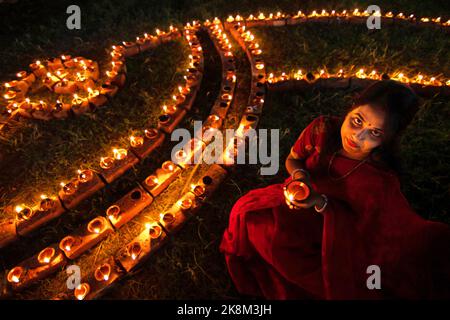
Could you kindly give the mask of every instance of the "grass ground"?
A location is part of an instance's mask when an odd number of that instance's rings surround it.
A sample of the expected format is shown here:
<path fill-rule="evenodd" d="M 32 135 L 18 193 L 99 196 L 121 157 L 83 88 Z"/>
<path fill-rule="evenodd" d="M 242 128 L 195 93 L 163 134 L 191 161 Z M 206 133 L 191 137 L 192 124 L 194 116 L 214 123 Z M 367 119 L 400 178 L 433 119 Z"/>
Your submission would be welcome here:
<path fill-rule="evenodd" d="M 50 193 L 57 183 L 68 178 L 81 166 L 89 164 L 136 128 L 154 120 L 157 109 L 170 94 L 182 70 L 186 47 L 178 41 L 127 61 L 128 76 L 126 85 L 110 105 L 88 115 L 69 120 L 48 122 L 28 121 L 19 128 L 15 136 L 0 141 L 0 153 L 5 156 L 0 161 L 0 212 L 8 205 L 19 203 L 43 193 Z M 220 190 L 195 219 L 188 222 L 171 243 L 162 249 L 138 272 L 122 282 L 104 297 L 108 299 L 140 299 L 239 298 L 229 278 L 218 246 L 232 206 L 237 199 L 249 190 L 283 180 L 286 174 L 283 162 L 300 131 L 319 114 L 338 114 L 350 103 L 354 92 L 338 91 L 315 91 L 303 94 L 283 93 L 268 94 L 260 128 L 280 128 L 280 173 L 276 176 L 261 176 L 257 165 L 242 166 L 223 184 Z M 43 1 L 23 1 L 13 5 L 0 5 L 0 81 L 6 81 L 34 60 L 68 53 L 102 61 L 107 47 L 143 33 L 192 20 L 237 14 L 277 11 L 292 12 L 311 9 L 368 7 L 369 1 L 233 1 L 112 1 L 78 2 L 82 9 L 82 30 L 70 31 L 65 28 L 65 0 L 51 5 Z M 274 29 L 258 28 L 254 30 L 263 47 L 268 70 L 277 71 L 302 68 L 338 67 L 342 65 L 372 66 L 380 70 L 396 68 L 433 74 L 450 75 L 449 37 L 438 30 L 401 27 L 385 28 L 369 34 L 363 25 L 308 25 Z M 402 142 L 406 173 L 402 187 L 406 197 L 417 212 L 427 218 L 450 223 L 448 199 L 450 189 L 449 172 L 450 101 L 441 97 L 426 100 Z M 54 242 L 106 208 L 170 156 L 167 149 L 163 149 L 111 186 L 59 220 L 51 223 L 28 239 L 0 252 L 0 270 L 5 270 L 49 244 Z M 142 219 L 166 207 L 169 199 L 187 181 L 179 180 L 144 214 L 77 261 L 85 273 L 97 261 L 110 254 L 133 238 L 142 228 Z M 217 94 L 219 69 L 217 57 L 206 47 L 207 77 L 195 107 L 183 126 L 190 127 L 193 120 L 203 120 Z M 418 15 L 450 16 L 448 1 L 378 1 L 383 11 L 397 10 Z M 49 298 L 64 288 L 65 278 L 64 271 L 16 297 L 27 299 Z M 239 54 L 240 71 L 246 72 L 244 56 Z"/>

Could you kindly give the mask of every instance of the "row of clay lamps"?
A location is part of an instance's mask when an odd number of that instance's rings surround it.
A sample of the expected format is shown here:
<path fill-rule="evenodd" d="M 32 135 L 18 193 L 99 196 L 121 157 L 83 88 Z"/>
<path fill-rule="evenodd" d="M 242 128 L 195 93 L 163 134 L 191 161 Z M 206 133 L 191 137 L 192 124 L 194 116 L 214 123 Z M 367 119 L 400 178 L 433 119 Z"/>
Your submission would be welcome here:
<path fill-rule="evenodd" d="M 183 226 L 185 222 L 196 214 L 204 202 L 210 199 L 214 192 L 227 175 L 227 171 L 219 165 L 212 165 L 200 179 L 196 183 L 192 185 L 190 190 L 186 193 L 166 211 L 148 218 L 143 231 L 135 238 L 115 254 L 97 263 L 93 270 L 83 277 L 82 281 L 78 287 L 74 290 L 61 293 L 53 298 L 57 300 L 89 300 L 98 298 L 106 292 L 112 286 L 122 279 L 128 274 L 133 272 L 164 244 L 168 243 L 170 236 L 174 234 Z"/>
<path fill-rule="evenodd" d="M 417 17 L 413 14 L 405 14 L 401 12 L 395 14 L 391 11 L 384 14 L 380 13 L 375 13 L 371 14 L 366 11 L 360 11 L 359 9 L 347 10 L 323 10 L 314 10 L 307 14 L 299 11 L 295 14 L 286 14 L 279 12 L 275 14 L 272 13 L 267 15 L 260 13 L 256 15 L 250 15 L 246 18 L 239 16 L 229 16 L 226 21 L 228 23 L 240 23 L 249 28 L 253 27 L 276 26 L 294 25 L 302 23 L 306 21 L 311 21 L 328 23 L 334 21 L 354 23 L 365 23 L 369 16 L 380 17 L 381 23 L 387 25 L 407 23 L 422 26 L 432 26 L 444 30 L 448 33 L 450 25 L 450 20 L 445 21 L 438 17 L 434 18 L 426 17 Z"/>
<path fill-rule="evenodd" d="M 417 94 L 427 97 L 431 97 L 437 94 L 444 96 L 450 96 L 450 80 L 439 80 L 434 77 L 425 77 L 420 73 L 414 77 L 408 77 L 401 73 L 390 74 L 384 73 L 380 73 L 375 70 L 367 72 L 362 68 L 355 72 L 345 72 L 342 68 L 336 73 L 330 74 L 323 69 L 318 72 L 308 72 L 304 73 L 300 70 L 290 76 L 284 72 L 277 76 L 270 74 L 267 80 L 267 88 L 271 91 L 277 91 L 294 90 L 298 91 L 305 90 L 311 90 L 312 88 L 335 89 L 349 89 L 356 90 L 364 88 L 377 81 L 390 79 L 401 82 L 410 86 Z"/>
<path fill-rule="evenodd" d="M 300 73 L 295 73 L 291 78 L 284 73 L 277 77 L 269 77 L 267 80 L 267 89 L 275 91 L 292 90 L 310 90 L 312 86 L 322 88 L 345 89 L 361 89 L 366 87 L 378 80 L 392 79 L 401 82 L 409 84 L 419 95 L 430 97 L 439 94 L 446 96 L 450 96 L 450 80 L 440 80 L 435 77 L 430 77 L 427 79 L 419 73 L 416 77 L 409 78 L 400 72 L 389 75 L 385 73 L 378 73 L 374 70 L 369 73 L 365 73 L 364 69 L 360 69 L 350 75 L 341 69 L 335 74 L 329 74 L 323 70 L 316 74 L 312 72 Z M 369 16 L 368 11 L 352 10 L 344 10 L 340 11 L 334 10 L 329 11 L 325 10 L 314 10 L 308 14 L 303 13 L 300 11 L 294 15 L 280 13 L 264 15 L 263 13 L 256 15 L 251 15 L 246 19 L 240 16 L 229 16 L 227 20 L 226 27 L 232 31 L 231 26 L 243 30 L 254 27 L 294 25 L 306 22 L 322 22 L 345 21 L 357 23 L 365 22 Z M 431 25 L 449 32 L 450 20 L 445 22 L 440 18 L 416 17 L 412 14 L 408 15 L 401 13 L 395 14 L 390 11 L 385 14 L 381 14 L 382 23 L 392 24 L 405 23 L 413 23 L 422 27 Z M 253 55 L 260 54 L 260 50 L 256 49 L 250 51 Z"/>
<path fill-rule="evenodd" d="M 10 113 L 12 118 L 23 117 L 44 120 L 55 118 L 65 118 L 71 115 L 80 115 L 86 112 L 92 111 L 104 104 L 117 93 L 118 89 L 124 85 L 126 71 L 125 58 L 156 47 L 161 44 L 175 39 L 181 35 L 176 28 L 171 27 L 168 33 L 158 31 L 156 36 L 146 34 L 142 37 L 137 37 L 136 42 L 123 42 L 123 45 L 113 46 L 110 55 L 111 60 L 108 65 L 110 69 L 105 71 L 105 77 L 100 78 L 99 64 L 91 60 L 80 57 L 73 58 L 67 54 L 60 57 L 49 59 L 43 63 L 39 60 L 29 65 L 32 72 L 22 71 L 17 73 L 17 79 L 4 84 L 6 91 L 3 96 L 7 103 L 6 110 Z M 32 101 L 26 94 L 40 92 L 44 88 L 61 96 L 55 101 Z"/>
<path fill-rule="evenodd" d="M 16 218 L 3 221 L 0 225 L 0 248 L 4 247 L 17 239 L 21 236 L 25 236 L 51 220 L 56 218 L 66 211 L 75 208 L 81 201 L 85 200 L 108 184 L 114 181 L 134 165 L 145 158 L 164 142 L 166 134 L 157 128 L 149 128 L 128 138 L 130 142 L 128 149 L 122 148 L 113 149 L 111 154 L 100 159 L 98 168 L 78 170 L 77 176 L 67 182 L 62 182 L 58 196 L 51 196 L 42 195 L 40 202 L 32 206 L 20 205 L 15 207 Z M 200 86 L 202 75 L 200 71 L 194 73 L 193 70 L 197 70 L 194 64 L 202 68 L 203 62 L 203 53 L 198 48 L 191 46 L 190 68 L 186 71 L 185 81 L 186 85 L 177 88 L 177 92 L 182 91 L 184 99 L 173 107 L 184 109 L 190 109 Z M 130 54 L 124 50 L 125 55 Z M 163 36 L 161 34 L 156 40 Z M 167 37 L 173 35 L 169 33 Z"/>
<path fill-rule="evenodd" d="M 241 119 L 233 141 L 227 146 L 226 153 L 231 163 L 233 163 L 232 159 L 233 155 L 236 157 L 242 144 L 248 138 L 246 135 L 247 130 L 252 129 L 256 129 L 261 115 L 264 103 L 264 99 L 266 94 L 266 81 L 265 64 L 262 55 L 262 51 L 259 44 L 256 40 L 254 35 L 244 26 L 239 22 L 226 22 L 225 26 L 230 32 L 233 37 L 245 53 L 250 63 L 252 76 L 251 81 L 251 90 L 246 109 Z"/>

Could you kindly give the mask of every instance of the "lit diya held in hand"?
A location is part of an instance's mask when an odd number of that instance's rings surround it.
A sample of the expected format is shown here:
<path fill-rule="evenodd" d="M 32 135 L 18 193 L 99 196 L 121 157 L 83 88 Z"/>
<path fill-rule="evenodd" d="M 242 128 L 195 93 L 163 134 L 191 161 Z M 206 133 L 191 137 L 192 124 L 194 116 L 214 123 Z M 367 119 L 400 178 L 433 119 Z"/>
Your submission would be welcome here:
<path fill-rule="evenodd" d="M 293 179 L 283 187 L 284 195 L 286 203 L 290 209 L 296 210 L 309 208 L 314 207 L 317 212 L 322 212 L 325 208 L 327 204 L 328 200 L 326 196 L 318 193 L 310 186 L 309 179 L 307 176 L 303 176 L 303 178 L 297 179 Z"/>
<path fill-rule="evenodd" d="M 302 181 L 298 180 L 291 180 L 283 189 L 286 203 L 290 209 L 298 209 L 302 208 L 299 202 L 306 200 L 310 195 L 310 189 L 307 184 Z"/>

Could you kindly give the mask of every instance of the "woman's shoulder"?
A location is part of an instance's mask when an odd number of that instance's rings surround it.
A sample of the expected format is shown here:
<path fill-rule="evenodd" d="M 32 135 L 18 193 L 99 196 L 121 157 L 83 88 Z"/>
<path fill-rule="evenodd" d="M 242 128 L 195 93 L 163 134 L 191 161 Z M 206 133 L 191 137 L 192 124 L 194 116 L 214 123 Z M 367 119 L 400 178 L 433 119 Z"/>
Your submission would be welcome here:
<path fill-rule="evenodd" d="M 333 130 L 338 125 L 340 121 L 340 117 L 331 115 L 321 115 L 317 117 L 310 123 L 310 125 L 309 126 L 314 137 L 320 137 L 325 135 L 327 131 Z"/>

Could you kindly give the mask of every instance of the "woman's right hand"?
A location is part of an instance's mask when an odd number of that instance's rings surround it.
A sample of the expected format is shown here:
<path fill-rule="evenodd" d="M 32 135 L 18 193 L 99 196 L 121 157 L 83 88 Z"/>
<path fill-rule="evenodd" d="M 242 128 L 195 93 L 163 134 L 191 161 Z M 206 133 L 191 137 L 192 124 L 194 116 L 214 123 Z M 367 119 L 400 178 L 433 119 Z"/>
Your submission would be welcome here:
<path fill-rule="evenodd" d="M 309 173 L 305 170 L 298 170 L 298 169 L 293 171 L 293 175 L 291 175 L 292 181 L 299 181 L 305 184 L 309 192 L 309 196 L 305 199 L 301 201 L 291 200 L 286 197 L 285 200 L 289 208 L 297 210 L 303 208 L 308 208 L 315 204 L 316 202 L 317 195 L 314 189 L 312 188 Z"/>
<path fill-rule="evenodd" d="M 298 170 L 296 170 L 292 176 L 292 180 L 298 180 L 302 181 L 306 183 L 305 181 L 308 181 L 309 183 L 309 174 L 305 174 L 305 172 Z"/>

